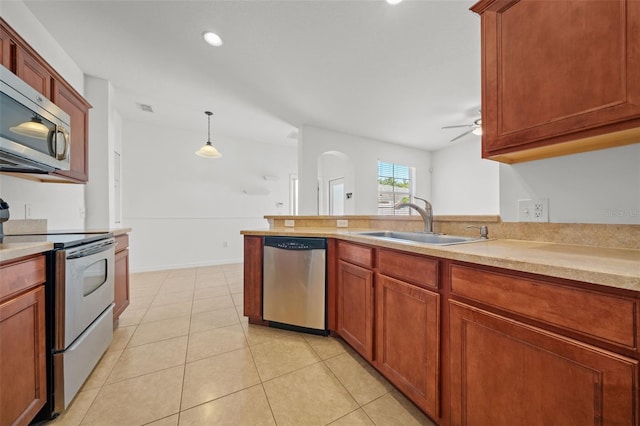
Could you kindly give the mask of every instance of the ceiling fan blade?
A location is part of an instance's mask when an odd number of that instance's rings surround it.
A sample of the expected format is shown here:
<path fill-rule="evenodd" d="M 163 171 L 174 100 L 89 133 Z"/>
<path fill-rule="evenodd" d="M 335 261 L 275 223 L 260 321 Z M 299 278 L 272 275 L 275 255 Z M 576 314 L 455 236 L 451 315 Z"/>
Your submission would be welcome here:
<path fill-rule="evenodd" d="M 474 129 L 472 129 L 463 133 L 448 142 L 453 142 L 459 139 L 468 134 L 472 133 Z"/>
<path fill-rule="evenodd" d="M 455 128 L 459 128 L 470 127 L 475 126 L 475 124 L 467 124 L 463 125 L 458 125 L 446 126 L 440 128 L 442 129 Z"/>

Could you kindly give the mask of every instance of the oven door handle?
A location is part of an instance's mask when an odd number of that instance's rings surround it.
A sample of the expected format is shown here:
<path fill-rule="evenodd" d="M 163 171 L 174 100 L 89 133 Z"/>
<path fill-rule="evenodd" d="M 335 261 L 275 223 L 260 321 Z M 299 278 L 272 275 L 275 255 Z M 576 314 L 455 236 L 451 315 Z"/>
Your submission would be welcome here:
<path fill-rule="evenodd" d="M 66 258 L 69 259 L 75 259 L 85 257 L 102 252 L 106 251 L 112 248 L 113 245 L 115 245 L 115 239 L 112 238 L 103 242 L 99 244 L 95 244 L 88 247 L 71 252 Z"/>

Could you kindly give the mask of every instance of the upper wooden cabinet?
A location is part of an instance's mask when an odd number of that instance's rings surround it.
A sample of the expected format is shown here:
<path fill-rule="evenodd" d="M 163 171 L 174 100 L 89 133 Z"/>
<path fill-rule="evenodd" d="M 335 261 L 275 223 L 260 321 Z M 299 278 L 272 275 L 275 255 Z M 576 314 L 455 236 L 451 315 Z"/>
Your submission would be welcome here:
<path fill-rule="evenodd" d="M 52 101 L 70 116 L 71 136 L 71 142 L 70 153 L 71 157 L 70 170 L 54 172 L 56 175 L 63 176 L 80 183 L 88 181 L 88 114 L 90 105 L 67 84 L 64 82 L 56 82 L 53 94 Z"/>
<path fill-rule="evenodd" d="M 24 48 L 16 48 L 16 75 L 48 99 L 53 100 L 52 87 L 53 76 L 41 62 L 31 55 Z"/>
<path fill-rule="evenodd" d="M 32 48 L 0 17 L 0 57 L 3 65 L 44 96 L 53 102 L 70 116 L 71 124 L 71 145 L 70 149 L 71 161 L 70 170 L 54 172 L 48 175 L 44 174 L 32 174 L 12 173 L 13 176 L 23 177 L 40 181 L 53 182 L 86 183 L 88 179 L 88 113 L 91 105 L 70 85 Z"/>
<path fill-rule="evenodd" d="M 483 157 L 508 163 L 512 163 L 593 150 L 640 142 L 640 24 L 640 2 L 633 0 L 602 1 L 582 0 L 559 1 L 515 0 L 482 0 L 471 8 L 481 15 L 482 41 L 482 85 Z"/>
<path fill-rule="evenodd" d="M 0 25 L 0 63 L 6 68 L 13 71 L 14 67 L 12 59 L 12 44 L 11 39 L 8 33 Z"/>

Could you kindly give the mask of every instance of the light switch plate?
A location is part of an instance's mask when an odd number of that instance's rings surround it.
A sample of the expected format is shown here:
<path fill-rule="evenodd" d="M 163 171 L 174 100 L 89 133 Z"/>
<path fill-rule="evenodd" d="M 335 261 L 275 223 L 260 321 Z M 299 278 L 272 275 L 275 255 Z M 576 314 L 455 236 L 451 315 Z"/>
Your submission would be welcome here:
<path fill-rule="evenodd" d="M 339 227 L 345 228 L 348 227 L 348 220 L 337 220 L 336 222 L 336 226 Z"/>
<path fill-rule="evenodd" d="M 287 227 L 294 227 L 295 225 L 295 220 L 285 220 L 284 222 L 284 226 Z"/>

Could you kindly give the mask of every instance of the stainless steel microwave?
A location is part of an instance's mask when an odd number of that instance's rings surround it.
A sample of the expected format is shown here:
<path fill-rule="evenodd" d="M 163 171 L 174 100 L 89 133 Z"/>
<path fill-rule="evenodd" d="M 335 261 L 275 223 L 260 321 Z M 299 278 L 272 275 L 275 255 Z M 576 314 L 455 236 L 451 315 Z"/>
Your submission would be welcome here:
<path fill-rule="evenodd" d="M 6 68 L 0 65 L 0 171 L 43 173 L 58 170 L 69 170 L 70 164 L 70 116 Z"/>

